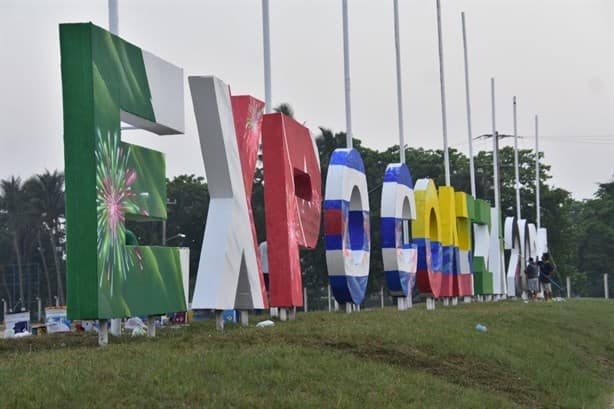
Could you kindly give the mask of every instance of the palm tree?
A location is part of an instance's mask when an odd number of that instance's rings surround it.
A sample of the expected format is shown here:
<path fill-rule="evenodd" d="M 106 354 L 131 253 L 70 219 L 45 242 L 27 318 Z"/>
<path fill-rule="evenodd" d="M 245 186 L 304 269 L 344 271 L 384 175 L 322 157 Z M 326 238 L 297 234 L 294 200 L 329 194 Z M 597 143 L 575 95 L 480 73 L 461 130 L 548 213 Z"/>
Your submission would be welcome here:
<path fill-rule="evenodd" d="M 273 109 L 275 112 L 284 114 L 292 118 L 294 118 L 294 111 L 290 104 L 286 103 L 282 103 Z"/>
<path fill-rule="evenodd" d="M 30 204 L 33 214 L 40 218 L 41 231 L 45 233 L 48 237 L 56 273 L 56 280 L 58 297 L 60 302 L 64 304 L 64 282 L 58 254 L 58 238 L 61 233 L 61 226 L 60 221 L 64 216 L 65 206 L 63 186 L 64 188 L 64 173 L 56 171 L 51 172 L 47 170 L 44 173 L 36 175 L 27 181 L 26 184 Z M 42 249 L 41 243 L 39 240 L 39 248 Z"/>
<path fill-rule="evenodd" d="M 21 178 L 12 176 L 10 178 L 0 181 L 0 204 L 1 214 L 12 238 L 13 249 L 15 253 L 18 270 L 19 292 L 21 302 L 25 303 L 23 280 L 23 269 L 20 244 L 20 236 L 26 212 L 25 210 L 24 195 Z"/>
<path fill-rule="evenodd" d="M 9 264 L 12 259 L 12 252 L 11 245 L 12 239 L 5 222 L 5 216 L 0 219 L 0 285 L 2 297 L 0 297 L 5 299 L 12 308 L 13 305 L 12 292 L 8 285 L 6 278 L 6 268 L 5 264 Z M 3 217 L 5 213 L 0 213 Z"/>

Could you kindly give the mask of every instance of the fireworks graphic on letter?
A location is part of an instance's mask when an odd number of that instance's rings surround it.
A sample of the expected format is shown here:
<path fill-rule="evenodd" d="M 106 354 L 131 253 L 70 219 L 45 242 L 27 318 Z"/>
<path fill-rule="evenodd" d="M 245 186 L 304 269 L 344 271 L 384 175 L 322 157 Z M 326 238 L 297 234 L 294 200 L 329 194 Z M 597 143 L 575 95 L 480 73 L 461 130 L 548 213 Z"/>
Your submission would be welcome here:
<path fill-rule="evenodd" d="M 97 218 L 97 247 L 99 258 L 100 273 L 99 286 L 102 287 L 105 280 L 109 285 L 112 296 L 115 280 L 126 280 L 127 273 L 134 262 L 132 252 L 125 246 L 125 213 L 139 213 L 139 208 L 133 199 L 137 195 L 131 188 L 137 177 L 136 170 L 128 168 L 129 150 L 128 146 L 122 146 L 119 133 L 103 135 L 98 131 L 95 155 L 96 159 Z"/>
<path fill-rule="evenodd" d="M 259 106 L 258 102 L 254 100 L 251 100 L 248 109 L 247 118 L 245 128 L 252 132 L 256 131 L 260 128 L 262 120 L 263 111 L 263 107 Z"/>

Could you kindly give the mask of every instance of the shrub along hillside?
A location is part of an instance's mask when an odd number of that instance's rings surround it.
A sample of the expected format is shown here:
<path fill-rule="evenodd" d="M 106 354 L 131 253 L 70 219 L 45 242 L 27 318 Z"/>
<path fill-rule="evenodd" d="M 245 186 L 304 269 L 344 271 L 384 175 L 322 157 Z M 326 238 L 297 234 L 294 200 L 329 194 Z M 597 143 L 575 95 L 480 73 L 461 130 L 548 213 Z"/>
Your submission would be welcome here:
<path fill-rule="evenodd" d="M 19 340 L 0 340 L 0 407 L 105 407 L 252 407 L 377 408 L 387 407 L 450 408 L 591 408 L 608 407 L 614 391 L 614 301 L 584 299 L 558 303 L 538 303 L 506 302 L 462 305 L 426 312 L 422 304 L 402 314 L 391 308 L 355 313 L 317 313 L 299 314 L 295 322 L 278 323 L 274 328 L 244 328 L 229 324 L 223 333 L 215 332 L 213 321 L 200 322 L 186 328 L 160 330 L 156 339 L 122 337 L 112 338 L 109 347 L 98 348 L 94 334 L 62 334 Z M 477 322 L 487 326 L 488 332 L 475 331 Z M 251 316 L 252 324 L 264 316 Z"/>

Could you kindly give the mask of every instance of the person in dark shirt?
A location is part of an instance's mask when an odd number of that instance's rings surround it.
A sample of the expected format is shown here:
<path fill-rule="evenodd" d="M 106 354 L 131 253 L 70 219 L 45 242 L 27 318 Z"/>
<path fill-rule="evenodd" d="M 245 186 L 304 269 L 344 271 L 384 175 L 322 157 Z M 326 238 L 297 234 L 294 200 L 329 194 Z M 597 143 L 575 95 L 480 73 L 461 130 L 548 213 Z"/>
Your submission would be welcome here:
<path fill-rule="evenodd" d="M 526 274 L 529 293 L 529 296 L 534 300 L 537 294 L 539 285 L 538 278 L 538 273 L 537 266 L 534 261 L 532 257 L 528 259 L 528 263 L 525 269 L 525 274 Z"/>
<path fill-rule="evenodd" d="M 544 297 L 546 301 L 553 299 L 552 298 L 552 290 L 551 281 L 554 277 L 555 268 L 551 261 L 548 253 L 544 253 L 542 257 L 542 263 L 540 267 L 540 280 L 542 284 L 544 291 Z"/>

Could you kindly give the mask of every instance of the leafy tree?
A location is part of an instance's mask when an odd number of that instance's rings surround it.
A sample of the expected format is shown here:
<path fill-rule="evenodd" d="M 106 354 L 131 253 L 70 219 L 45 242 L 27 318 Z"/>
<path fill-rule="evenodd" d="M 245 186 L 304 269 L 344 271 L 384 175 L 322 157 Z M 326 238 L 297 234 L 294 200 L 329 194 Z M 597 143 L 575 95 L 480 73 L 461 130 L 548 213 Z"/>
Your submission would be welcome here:
<path fill-rule="evenodd" d="M 60 303 L 64 304 L 65 300 L 64 289 L 64 278 L 60 259 L 58 253 L 60 239 L 64 238 L 62 222 L 65 213 L 64 188 L 64 176 L 62 172 L 46 170 L 44 173 L 36 175 L 24 182 L 24 192 L 29 202 L 29 214 L 35 221 L 34 229 L 39 251 L 48 283 L 49 300 L 51 299 L 49 273 L 43 253 L 44 249 L 41 240 L 41 233 L 45 234 L 49 241 L 49 248 L 55 269 L 57 293 Z"/>
<path fill-rule="evenodd" d="M 603 296 L 603 273 L 611 273 L 612 259 L 614 252 L 614 179 L 609 182 L 600 184 L 594 198 L 586 201 L 579 212 L 577 225 L 579 230 L 578 234 L 577 247 L 578 265 L 580 285 L 584 277 L 587 294 L 595 296 Z M 609 283 L 610 287 L 610 294 L 613 294 L 614 284 L 612 279 Z"/>
<path fill-rule="evenodd" d="M 169 202 L 168 206 L 167 237 L 171 237 L 180 234 L 184 234 L 186 238 L 181 238 L 176 243 L 172 242 L 168 245 L 175 245 L 186 246 L 190 248 L 190 282 L 194 283 L 199 261 L 206 220 L 210 199 L 207 185 L 202 177 L 197 177 L 193 175 L 181 175 L 167 181 L 167 193 Z"/>
<path fill-rule="evenodd" d="M 25 303 L 22 255 L 22 250 L 20 240 L 21 235 L 23 232 L 26 218 L 24 207 L 26 202 L 22 183 L 19 177 L 12 176 L 8 179 L 0 180 L 0 187 L 1 192 L 0 199 L 0 209 L 2 209 L 2 216 L 12 239 L 12 244 L 18 270 L 19 291 L 20 301 Z"/>

